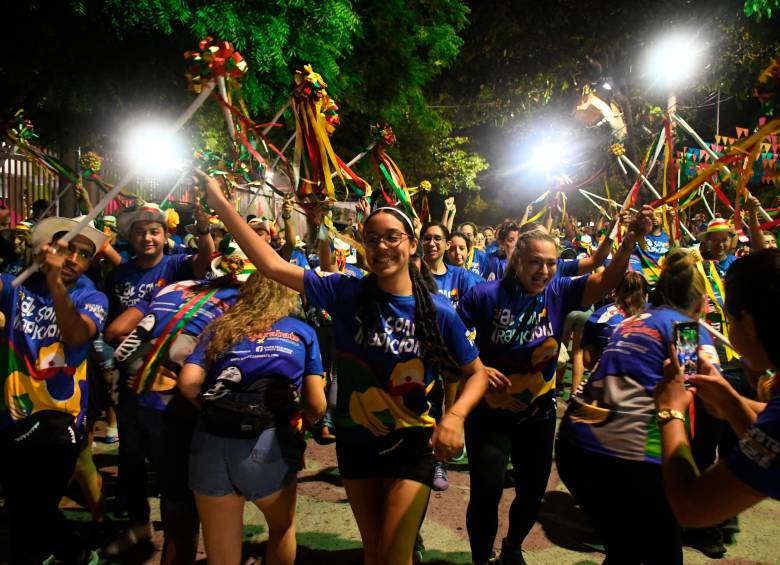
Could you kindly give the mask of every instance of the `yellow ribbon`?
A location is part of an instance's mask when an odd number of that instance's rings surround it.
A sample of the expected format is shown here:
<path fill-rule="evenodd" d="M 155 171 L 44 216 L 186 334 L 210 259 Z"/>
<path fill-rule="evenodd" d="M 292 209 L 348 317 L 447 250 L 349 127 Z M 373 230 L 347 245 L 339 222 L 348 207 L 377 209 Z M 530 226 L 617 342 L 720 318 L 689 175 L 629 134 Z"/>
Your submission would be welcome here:
<path fill-rule="evenodd" d="M 704 280 L 706 291 L 716 311 L 721 318 L 721 324 L 722 332 L 727 339 L 728 337 L 728 323 L 724 312 L 723 307 L 714 291 L 713 282 L 718 291 L 721 299 L 725 301 L 725 293 L 722 280 L 714 265 L 714 261 L 708 261 L 709 276 L 705 272 L 703 262 L 699 260 L 696 264 L 698 270 Z M 728 361 L 740 356 L 729 347 L 724 345 Z"/>

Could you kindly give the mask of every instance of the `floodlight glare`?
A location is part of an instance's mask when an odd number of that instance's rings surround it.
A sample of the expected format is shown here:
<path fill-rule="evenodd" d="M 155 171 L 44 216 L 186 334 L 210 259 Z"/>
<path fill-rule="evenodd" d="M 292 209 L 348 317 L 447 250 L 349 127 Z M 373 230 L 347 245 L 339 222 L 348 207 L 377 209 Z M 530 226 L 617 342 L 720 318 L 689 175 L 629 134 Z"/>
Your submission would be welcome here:
<path fill-rule="evenodd" d="M 602 86 L 603 89 L 610 91 L 612 90 L 612 87 L 610 83 L 608 82 L 604 82 Z"/>
<path fill-rule="evenodd" d="M 144 124 L 132 130 L 127 141 L 127 154 L 132 164 L 141 168 L 144 172 L 155 173 L 167 172 L 180 167 L 185 162 L 183 144 L 179 139 L 170 134 L 169 128 L 159 124 Z"/>
<path fill-rule="evenodd" d="M 542 141 L 533 150 L 531 157 L 530 165 L 536 169 L 545 172 L 549 172 L 561 164 L 561 152 L 563 149 L 562 145 L 549 141 Z"/>
<path fill-rule="evenodd" d="M 700 60 L 705 48 L 697 33 L 690 31 L 679 31 L 662 38 L 655 42 L 647 54 L 644 69 L 651 82 L 665 89 L 674 90 L 692 78 L 700 64 Z"/>

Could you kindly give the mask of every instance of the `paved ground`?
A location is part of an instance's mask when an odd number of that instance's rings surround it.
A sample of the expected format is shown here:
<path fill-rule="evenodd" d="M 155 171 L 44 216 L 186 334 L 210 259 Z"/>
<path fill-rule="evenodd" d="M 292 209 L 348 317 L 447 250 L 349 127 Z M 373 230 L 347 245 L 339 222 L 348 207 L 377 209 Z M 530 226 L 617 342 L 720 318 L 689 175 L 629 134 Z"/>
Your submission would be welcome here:
<path fill-rule="evenodd" d="M 361 552 L 358 532 L 336 469 L 334 446 L 322 447 L 310 442 L 306 469 L 300 474 L 298 512 L 299 563 L 305 565 L 357 565 L 361 563 Z M 598 542 L 553 469 L 540 519 L 525 544 L 528 565 L 600 564 L 604 555 L 597 550 Z M 450 487 L 446 492 L 433 494 L 422 532 L 427 549 L 424 562 L 441 565 L 471 563 L 465 524 L 465 510 L 469 495 L 469 480 L 467 471 L 463 468 L 450 471 Z M 770 501 L 761 504 L 741 517 L 742 532 L 737 535 L 735 544 L 728 546 L 727 556 L 716 563 L 734 565 L 780 563 L 780 505 Z M 260 557 L 263 553 L 266 530 L 262 516 L 253 506 L 247 505 L 245 513 L 245 557 Z M 159 563 L 162 535 L 160 529 L 157 499 L 151 498 L 156 531 L 152 544 L 139 548 L 118 562 L 132 564 Z M 116 447 L 98 443 L 95 460 L 105 479 L 110 505 L 116 476 Z M 8 542 L 6 515 L 0 511 L 0 563 L 6 562 Z M 497 539 L 498 545 L 505 530 L 508 506 L 513 496 L 513 489 L 507 489 L 501 504 L 501 530 Z M 69 503 L 66 512 L 70 519 L 88 521 L 90 516 L 75 503 Z M 714 563 L 697 551 L 685 548 L 685 563 Z M 205 563 L 205 555 L 202 546 L 198 558 Z"/>

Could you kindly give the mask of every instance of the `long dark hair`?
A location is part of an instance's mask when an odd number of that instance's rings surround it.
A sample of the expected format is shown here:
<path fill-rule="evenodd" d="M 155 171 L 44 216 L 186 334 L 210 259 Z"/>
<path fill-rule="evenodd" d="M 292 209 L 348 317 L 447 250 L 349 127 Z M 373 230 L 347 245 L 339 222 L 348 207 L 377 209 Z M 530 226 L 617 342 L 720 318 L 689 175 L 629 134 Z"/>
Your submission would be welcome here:
<path fill-rule="evenodd" d="M 435 371 L 457 366 L 447 349 L 436 321 L 436 308 L 433 300 L 430 280 L 426 280 L 425 274 L 409 260 L 408 269 L 415 301 L 414 326 L 414 335 L 420 345 L 420 354 L 426 365 L 433 367 Z M 375 273 L 371 273 L 361 280 L 361 289 L 358 300 L 357 313 L 363 345 L 367 344 L 369 337 L 377 333 L 381 335 L 385 332 L 379 305 L 381 294 Z M 415 239 L 414 229 L 407 217 L 395 210 L 386 208 L 376 210 L 369 215 L 364 224 L 364 230 L 373 216 L 379 212 L 390 214 L 401 222 L 410 241 Z M 422 263 L 422 270 L 427 272 L 427 267 Z"/>
<path fill-rule="evenodd" d="M 780 369 L 780 351 L 776 343 L 776 327 L 780 311 L 780 249 L 769 248 L 747 255 L 734 262 L 729 269 L 725 279 L 726 309 L 733 317 L 740 319 L 742 312 L 748 312 L 753 319 L 758 339 L 774 367 Z"/>

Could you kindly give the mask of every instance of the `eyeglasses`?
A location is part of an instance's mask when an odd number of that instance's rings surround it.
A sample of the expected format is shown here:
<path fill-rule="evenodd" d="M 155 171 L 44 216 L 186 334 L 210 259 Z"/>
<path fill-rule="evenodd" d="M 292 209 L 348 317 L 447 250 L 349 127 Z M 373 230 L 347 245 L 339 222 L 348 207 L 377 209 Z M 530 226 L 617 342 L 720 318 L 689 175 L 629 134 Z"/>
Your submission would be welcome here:
<path fill-rule="evenodd" d="M 444 237 L 439 235 L 424 235 L 422 239 L 423 242 L 430 242 L 432 241 L 438 243 L 444 241 Z"/>
<path fill-rule="evenodd" d="M 370 233 L 365 235 L 364 240 L 367 247 L 372 248 L 378 247 L 380 242 L 384 241 L 387 247 L 395 248 L 400 244 L 404 237 L 410 237 L 406 233 L 398 231 L 393 231 L 386 234 Z"/>

